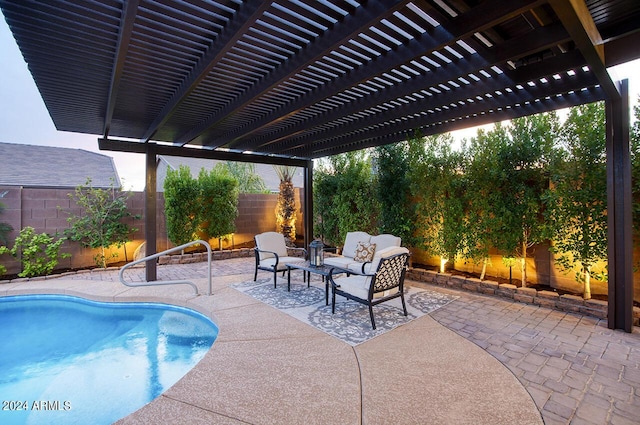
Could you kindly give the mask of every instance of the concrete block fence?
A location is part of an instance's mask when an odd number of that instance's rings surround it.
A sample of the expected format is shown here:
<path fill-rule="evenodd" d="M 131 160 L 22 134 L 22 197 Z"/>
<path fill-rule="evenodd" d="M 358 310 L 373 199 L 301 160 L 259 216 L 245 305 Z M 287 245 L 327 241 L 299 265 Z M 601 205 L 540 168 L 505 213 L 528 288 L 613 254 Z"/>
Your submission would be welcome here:
<path fill-rule="evenodd" d="M 0 222 L 7 223 L 14 229 L 9 236 L 9 247 L 13 247 L 13 242 L 22 228 L 29 226 L 34 228 L 37 233 L 61 234 L 69 227 L 67 220 L 70 214 L 79 215 L 81 211 L 68 196 L 73 193 L 75 189 L 47 188 L 29 188 L 10 186 L 0 187 L 0 201 L 6 209 L 0 216 Z M 238 201 L 239 214 L 236 220 L 236 231 L 230 239 L 221 241 L 215 240 L 209 241 L 213 249 L 233 250 L 244 245 L 252 245 L 254 234 L 276 230 L 275 210 L 278 194 L 240 194 Z M 83 247 L 78 243 L 66 240 L 60 252 L 70 253 L 72 258 L 60 260 L 57 269 L 78 269 L 95 266 L 94 257 L 98 251 Z M 132 261 L 136 250 L 144 241 L 145 221 L 129 219 L 129 225 L 138 230 L 132 236 L 132 241 L 126 244 L 126 248 L 107 250 L 107 257 L 113 253 L 118 254 L 110 262 Z M 167 237 L 163 192 L 159 192 L 156 206 L 157 214 L 157 251 L 161 252 L 174 246 Z M 144 204 L 145 194 L 141 192 L 133 192 L 127 203 L 130 212 L 134 215 L 144 216 Z M 302 215 L 304 197 L 301 189 L 297 189 L 295 195 L 298 208 L 296 224 L 296 233 L 303 238 L 304 226 Z M 14 274 L 21 271 L 21 263 L 6 253 L 0 257 L 0 263 L 7 268 L 7 273 Z"/>

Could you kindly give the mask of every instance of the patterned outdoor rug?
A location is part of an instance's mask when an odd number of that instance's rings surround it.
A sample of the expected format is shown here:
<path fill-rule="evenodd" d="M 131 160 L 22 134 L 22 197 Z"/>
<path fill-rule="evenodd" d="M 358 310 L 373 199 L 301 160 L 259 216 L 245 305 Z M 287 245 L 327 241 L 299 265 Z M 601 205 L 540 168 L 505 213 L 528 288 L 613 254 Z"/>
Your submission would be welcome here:
<path fill-rule="evenodd" d="M 307 288 L 307 283 L 291 282 L 291 291 L 287 292 L 286 279 L 278 278 L 277 288 L 273 288 L 273 279 L 264 278 L 232 285 L 235 289 L 248 295 L 283 312 L 347 343 L 354 346 L 373 338 L 444 306 L 459 297 L 410 287 L 405 287 L 405 298 L 408 316 L 403 315 L 401 300 L 397 298 L 373 307 L 376 329 L 372 330 L 368 307 L 337 295 L 335 315 L 331 313 L 331 292 L 329 296 L 329 305 L 325 306 L 325 293 L 324 284 L 318 276 L 312 276 L 311 287 Z"/>

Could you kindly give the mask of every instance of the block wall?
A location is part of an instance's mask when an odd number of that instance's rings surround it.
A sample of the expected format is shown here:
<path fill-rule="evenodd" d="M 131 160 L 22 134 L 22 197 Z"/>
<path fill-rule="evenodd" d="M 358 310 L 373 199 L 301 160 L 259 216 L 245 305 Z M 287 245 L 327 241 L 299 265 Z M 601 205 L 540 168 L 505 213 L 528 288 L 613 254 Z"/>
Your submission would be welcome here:
<path fill-rule="evenodd" d="M 73 193 L 73 189 L 50 189 L 11 187 L 0 187 L 0 201 L 6 209 L 0 216 L 0 222 L 7 223 L 15 229 L 9 234 L 9 247 L 13 247 L 13 242 L 21 229 L 28 226 L 33 227 L 37 233 L 61 234 L 69 227 L 67 220 L 70 214 L 78 215 L 81 211 L 70 198 L 68 194 Z M 277 201 L 277 194 L 240 194 L 238 207 L 239 215 L 236 221 L 237 232 L 229 240 L 217 241 L 209 241 L 214 251 L 220 247 L 224 249 L 253 243 L 253 236 L 258 233 L 276 230 L 275 217 L 275 209 Z M 60 252 L 70 253 L 72 258 L 60 260 L 59 269 L 91 267 L 95 264 L 94 257 L 98 250 L 83 247 L 78 243 L 66 240 Z M 135 252 L 144 241 L 144 219 L 129 219 L 129 224 L 136 229 L 130 242 L 123 247 L 107 251 L 106 255 L 118 254 L 110 260 L 116 262 L 133 260 Z M 173 247 L 167 236 L 163 193 L 158 193 L 157 208 L 157 248 L 159 252 Z M 129 211 L 134 215 L 144 216 L 144 205 L 145 193 L 134 191 L 128 201 Z M 299 206 L 296 223 L 296 229 L 299 239 L 303 238 L 303 220 L 302 189 L 296 189 L 296 201 Z M 7 273 L 13 274 L 20 272 L 20 263 L 9 255 L 1 255 L 0 261 L 7 269 Z"/>

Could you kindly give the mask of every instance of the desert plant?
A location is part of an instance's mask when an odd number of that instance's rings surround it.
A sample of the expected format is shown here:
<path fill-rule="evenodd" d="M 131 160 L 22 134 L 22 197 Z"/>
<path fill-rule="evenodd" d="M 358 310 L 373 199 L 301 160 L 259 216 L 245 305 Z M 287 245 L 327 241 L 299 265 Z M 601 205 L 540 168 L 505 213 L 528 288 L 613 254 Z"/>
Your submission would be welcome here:
<path fill-rule="evenodd" d="M 124 192 L 116 189 L 112 180 L 109 189 L 93 188 L 91 179 L 87 179 L 86 183 L 75 188 L 75 192 L 69 195 L 70 199 L 81 209 L 80 215 L 72 214 L 67 218 L 70 228 L 65 230 L 65 234 L 69 239 L 80 243 L 84 246 L 95 249 L 99 249 L 99 253 L 94 256 L 95 265 L 105 268 L 107 263 L 106 249 L 114 245 L 120 247 L 130 240 L 131 234 L 137 230 L 122 220 L 129 218 L 139 219 L 140 217 L 130 213 L 126 204 L 132 193 Z M 117 253 L 113 252 L 110 257 L 116 257 Z"/>
<path fill-rule="evenodd" d="M 28 227 L 22 229 L 14 242 L 14 246 L 10 249 L 4 246 L 0 247 L 0 254 L 9 253 L 16 258 L 19 258 L 22 264 L 22 270 L 18 275 L 21 277 L 30 277 L 46 275 L 52 272 L 59 262 L 59 258 L 68 258 L 71 254 L 58 252 L 66 238 L 58 238 L 57 235 L 53 236 L 46 233 L 37 234 L 33 227 Z"/>
<path fill-rule="evenodd" d="M 277 231 L 283 234 L 288 243 L 293 244 L 296 239 L 296 230 L 295 226 L 296 220 L 296 213 L 295 192 L 292 180 L 297 167 L 290 166 L 274 165 L 273 167 L 277 174 L 280 180 L 278 198 L 275 211 Z"/>

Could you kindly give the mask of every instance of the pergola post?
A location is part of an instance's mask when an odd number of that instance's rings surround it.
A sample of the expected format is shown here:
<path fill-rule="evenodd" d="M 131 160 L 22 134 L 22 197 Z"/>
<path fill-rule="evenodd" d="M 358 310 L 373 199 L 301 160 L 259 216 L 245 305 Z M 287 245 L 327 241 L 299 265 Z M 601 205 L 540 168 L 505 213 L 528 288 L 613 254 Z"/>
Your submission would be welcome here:
<path fill-rule="evenodd" d="M 149 256 L 157 253 L 157 182 L 157 168 L 156 145 L 152 143 L 146 143 L 146 173 L 145 196 L 145 255 Z M 146 282 L 157 281 L 157 264 L 155 259 L 151 260 L 147 260 L 145 264 L 145 270 Z"/>
<path fill-rule="evenodd" d="M 308 159 L 307 164 L 304 168 L 304 208 L 303 212 L 304 216 L 304 240 L 305 248 L 308 249 L 309 243 L 314 239 L 313 230 L 313 161 Z"/>
<path fill-rule="evenodd" d="M 629 107 L 628 80 L 623 80 L 619 85 L 620 97 L 606 100 L 606 131 L 608 227 L 608 327 L 612 329 L 621 329 L 627 332 L 632 332 L 633 324 L 633 248 L 631 171 L 629 129 L 630 118 Z"/>

